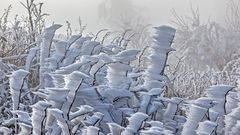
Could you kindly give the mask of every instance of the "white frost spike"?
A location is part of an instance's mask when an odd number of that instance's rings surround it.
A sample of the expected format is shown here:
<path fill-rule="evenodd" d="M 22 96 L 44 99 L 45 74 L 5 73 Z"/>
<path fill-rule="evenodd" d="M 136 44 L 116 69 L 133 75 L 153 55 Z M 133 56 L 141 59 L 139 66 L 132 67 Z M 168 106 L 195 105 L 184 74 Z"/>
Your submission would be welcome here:
<path fill-rule="evenodd" d="M 98 54 L 100 55 L 95 55 L 93 56 L 99 59 L 97 63 L 92 66 L 90 72 L 89 71 L 90 75 L 92 75 L 93 76 L 95 80 L 94 80 L 93 84 L 101 84 L 101 81 L 102 83 L 105 79 L 102 78 L 105 77 L 106 72 L 105 74 L 104 71 L 109 63 L 113 62 L 112 58 L 106 54 L 102 53 Z"/>
<path fill-rule="evenodd" d="M 156 42 L 161 43 L 165 43 L 161 45 L 163 46 L 167 46 L 170 47 L 171 43 L 172 42 L 176 31 L 175 29 L 168 26 L 158 26 L 160 27 L 155 27 L 156 31 L 157 30 L 156 34 L 158 35 L 156 36 L 155 37 Z"/>
<path fill-rule="evenodd" d="M 131 66 L 130 66 L 126 64 L 120 63 L 113 63 L 108 65 L 107 75 L 106 77 L 108 81 L 109 85 L 111 88 L 122 89 L 126 88 L 128 85 L 130 80 L 127 76 L 127 72 L 131 70 L 132 69 Z"/>
<path fill-rule="evenodd" d="M 238 96 L 235 91 L 230 91 L 228 94 L 227 98 L 226 96 L 226 102 L 227 100 L 226 104 L 225 108 L 226 106 L 226 112 L 228 115 L 231 111 L 232 112 L 233 109 L 238 107 L 239 106 L 235 103 L 239 101 L 238 98 Z"/>
<path fill-rule="evenodd" d="M 100 129 L 98 127 L 90 126 L 87 128 L 87 132 L 86 135 L 99 135 L 100 133 Z"/>
<path fill-rule="evenodd" d="M 211 99 L 215 100 L 218 103 L 212 108 L 210 109 L 221 114 L 224 115 L 226 114 L 226 106 L 225 101 L 226 103 L 226 97 L 228 93 L 229 92 L 234 88 L 233 86 L 223 85 L 214 85 L 216 86 L 212 86 L 209 90 L 208 88 L 206 92 L 207 94 L 206 96 Z"/>
<path fill-rule="evenodd" d="M 147 71 L 144 75 L 144 77 L 150 77 L 155 80 L 162 81 L 164 81 L 168 79 L 167 77 L 159 74 L 155 74 L 160 72 L 158 71 L 154 70 L 156 71 L 152 70 L 153 66 L 152 68 L 150 65 L 149 70 L 147 70 Z"/>
<path fill-rule="evenodd" d="M 2 125 L 9 126 L 16 124 L 17 120 L 17 118 L 10 118 L 12 119 L 5 120 L 2 124 Z"/>
<path fill-rule="evenodd" d="M 32 106 L 32 109 L 33 111 L 31 119 L 32 119 L 33 134 L 36 135 L 41 135 L 42 132 L 44 132 L 43 125 L 44 118 L 46 117 L 46 111 L 49 106 L 50 106 L 47 102 L 43 101 L 40 101 L 38 102 Z"/>
<path fill-rule="evenodd" d="M 146 94 L 152 96 L 157 96 L 161 95 L 164 90 L 165 89 L 159 88 L 152 88 L 150 91 L 146 92 L 141 92 L 139 93 Z"/>
<path fill-rule="evenodd" d="M 47 68 L 51 70 L 51 71 L 55 71 L 58 67 L 58 63 L 57 63 L 56 59 L 52 58 L 47 58 L 46 60 L 48 63 Z"/>
<path fill-rule="evenodd" d="M 238 76 L 237 85 L 237 89 L 236 87 L 237 92 L 237 96 L 239 97 L 235 97 L 238 99 L 234 102 L 229 102 L 227 99 L 227 103 L 231 104 L 236 105 L 236 102 L 238 102 L 238 106 L 235 108 L 231 110 L 231 112 L 226 115 L 225 116 L 225 121 L 224 119 L 225 125 L 225 135 L 238 135 L 240 132 L 240 101 L 239 103 L 240 95 L 240 79 Z M 230 97 L 234 97 L 233 94 L 235 93 L 236 96 L 236 92 L 232 92 L 232 94 L 230 93 L 231 94 Z M 237 72 L 240 73 L 239 71 Z M 239 70 L 239 68 L 237 69 Z"/>
<path fill-rule="evenodd" d="M 147 79 L 144 84 L 145 86 L 144 87 L 150 90 L 150 89 L 155 88 L 163 88 L 164 85 L 165 87 L 166 83 L 158 80 L 151 80 L 147 81 Z"/>
<path fill-rule="evenodd" d="M 49 88 L 46 90 L 48 93 L 47 98 L 46 98 L 52 106 L 53 107 L 54 107 L 58 108 L 62 106 L 63 102 L 65 102 L 67 99 L 66 98 L 69 92 L 69 89 L 63 88 Z"/>
<path fill-rule="evenodd" d="M 66 102 L 63 104 L 62 109 L 64 113 L 64 117 L 66 118 L 67 116 L 69 120 L 69 114 L 71 110 L 71 108 L 76 98 L 77 91 L 78 91 L 84 79 L 88 79 L 91 78 L 87 75 L 83 73 L 78 71 L 75 71 L 69 75 L 66 79 L 66 84 L 65 88 L 69 89 L 71 91 L 68 94 Z"/>
<path fill-rule="evenodd" d="M 131 93 L 129 91 L 120 89 L 121 90 L 117 89 L 110 89 L 112 88 L 108 89 L 101 89 L 101 87 L 98 87 L 98 91 L 101 95 L 103 98 L 107 98 L 108 100 L 113 102 L 115 99 L 128 98 L 132 97 L 131 96 Z"/>
<path fill-rule="evenodd" d="M 69 74 L 73 72 L 74 71 L 79 70 L 82 66 L 91 62 L 90 59 L 89 61 L 85 61 L 77 62 L 75 63 L 61 68 L 54 73 L 58 74 Z"/>
<path fill-rule="evenodd" d="M 55 50 L 56 50 L 54 55 L 52 56 L 58 60 L 57 58 L 59 57 L 54 57 L 55 55 L 56 54 L 64 56 L 65 51 L 66 53 L 67 46 L 67 42 L 65 41 L 58 41 L 55 45 Z"/>
<path fill-rule="evenodd" d="M 84 115 L 85 115 L 94 111 L 94 108 L 88 105 L 83 105 L 80 107 L 78 107 L 78 111 L 75 112 L 70 114 L 70 120 L 71 120 L 79 116 Z"/>
<path fill-rule="evenodd" d="M 155 76 L 157 75 L 161 75 L 163 76 L 165 67 L 166 67 L 167 57 L 168 59 L 168 53 L 173 50 L 170 46 L 171 46 L 176 30 L 173 28 L 166 26 L 159 26 L 161 27 L 156 27 L 157 33 L 156 31 L 156 36 L 154 37 L 155 41 L 155 45 L 154 43 L 150 48 L 151 48 L 150 56 L 148 57 L 149 59 L 149 65 L 145 73 L 145 85 L 151 89 L 152 88 L 160 88 L 163 86 L 165 85 L 161 84 L 161 82 L 163 82 L 164 77 L 159 76 Z"/>
<path fill-rule="evenodd" d="M 65 135 L 70 135 L 70 131 L 71 131 L 68 126 L 68 124 L 66 120 L 65 118 L 64 120 L 63 113 L 61 110 L 57 109 L 50 109 L 49 112 L 56 118 L 57 122 L 57 123 L 61 129 L 62 130 L 62 134 Z"/>
<path fill-rule="evenodd" d="M 40 74 L 40 88 L 43 88 L 44 82 L 45 65 L 45 62 L 47 58 L 48 58 L 50 54 L 50 50 L 53 38 L 55 34 L 55 31 L 61 27 L 62 27 L 62 25 L 56 24 L 48 28 L 46 28 L 44 32 L 42 37 L 42 41 L 40 47 L 40 72 L 39 70 Z"/>
<path fill-rule="evenodd" d="M 234 109 L 233 108 L 232 112 L 225 116 L 225 120 L 226 126 L 225 125 L 226 130 L 225 128 L 225 132 L 227 135 L 230 134 L 228 135 L 232 134 L 233 127 L 237 125 L 237 121 L 240 121 L 240 107 L 238 107 Z"/>
<path fill-rule="evenodd" d="M 144 121 L 149 117 L 148 115 L 140 112 L 138 112 L 134 114 L 129 118 L 129 124 L 126 128 L 122 133 L 122 135 L 131 135 L 137 133 L 141 126 L 142 126 L 143 122 Z"/>
<path fill-rule="evenodd" d="M 179 108 L 179 104 L 184 100 L 180 98 L 175 98 L 177 97 L 173 98 L 170 100 L 170 101 L 164 114 L 164 119 L 167 120 L 173 120 L 175 116 L 176 115 Z"/>
<path fill-rule="evenodd" d="M 88 119 L 83 122 L 83 123 L 88 126 L 99 126 L 100 123 L 104 116 L 104 114 L 99 112 L 95 112 L 97 113 L 94 113 L 94 115 L 88 118 L 86 118 Z"/>
<path fill-rule="evenodd" d="M 74 45 L 71 45 L 69 49 L 72 50 L 76 49 L 80 49 L 85 41 L 88 41 L 92 39 L 92 37 L 80 37 L 77 41 L 72 44 Z"/>
<path fill-rule="evenodd" d="M 20 70 L 14 71 L 10 77 L 9 81 L 10 85 L 10 92 L 12 96 L 13 106 L 13 110 L 17 110 L 19 106 L 19 103 L 21 91 L 23 89 L 24 85 L 24 80 L 27 76 L 29 73 L 30 72 L 21 69 Z"/>
<path fill-rule="evenodd" d="M 123 72 L 126 71 L 130 71 L 132 69 L 131 66 L 127 65 L 129 64 L 115 63 L 111 63 L 113 64 L 109 64 L 109 67 L 113 69 L 112 70 Z M 125 74 L 125 76 L 126 76 L 126 75 Z"/>
<path fill-rule="evenodd" d="M 109 127 L 110 131 L 110 135 L 121 135 L 121 134 L 124 129 L 125 128 L 115 123 L 107 123 Z"/>
<path fill-rule="evenodd" d="M 85 72 L 89 71 L 86 69 L 90 67 L 90 65 L 92 65 L 98 62 L 99 59 L 98 58 L 87 55 L 83 55 L 82 57 L 81 55 L 80 62 L 77 62 L 73 64 L 71 64 L 67 66 L 63 67 L 59 70 L 56 71 L 56 73 L 63 74 L 68 74 L 72 73 L 72 72 L 77 70 L 80 71 L 78 70 L 83 71 L 87 71 Z"/>
<path fill-rule="evenodd" d="M 67 48 L 68 48 L 79 39 L 80 39 L 82 35 L 72 35 L 67 41 L 67 46 L 68 44 Z"/>
<path fill-rule="evenodd" d="M 133 109 L 129 108 L 118 108 L 118 110 L 122 111 L 126 116 L 130 116 L 135 113 Z"/>
<path fill-rule="evenodd" d="M 127 72 L 132 70 L 132 68 L 129 64 L 131 61 L 136 59 L 136 56 L 139 52 L 139 50 L 135 50 L 134 49 L 130 50 L 126 50 L 121 52 L 114 56 L 113 57 L 114 62 L 108 65 L 107 75 L 106 77 L 108 81 L 108 83 L 111 88 L 122 89 L 127 89 L 131 81 L 131 79 L 126 75 L 129 73 Z"/>
<path fill-rule="evenodd" d="M 81 49 L 82 46 L 85 41 L 91 40 L 92 37 L 82 37 L 80 38 L 71 45 L 68 50 L 66 56 L 66 58 L 65 58 L 63 63 L 65 63 L 62 65 L 66 66 L 71 64 L 74 63 L 74 62 L 79 55 L 80 55 Z"/>
<path fill-rule="evenodd" d="M 32 126 L 27 124 L 22 123 L 18 123 L 20 127 L 21 131 L 17 134 L 20 135 L 30 135 L 31 134 Z"/>
<path fill-rule="evenodd" d="M 69 76 L 65 78 L 66 85 L 65 87 L 70 89 L 70 91 L 72 91 L 76 89 L 77 87 L 78 85 L 79 87 L 79 82 L 81 82 L 81 80 L 88 79 L 92 78 L 91 77 L 84 73 L 79 71 L 75 71 L 73 72 L 69 75 Z"/>
<path fill-rule="evenodd" d="M 220 133 L 222 132 L 222 127 L 223 129 L 225 124 L 224 121 L 224 115 L 226 115 L 228 111 L 227 109 L 228 109 L 226 105 L 228 93 L 234 88 L 233 86 L 223 85 L 215 85 L 211 87 L 209 88 L 211 89 L 207 89 L 206 94 L 207 97 L 212 99 L 216 101 L 217 104 L 213 106 L 213 107 L 209 109 L 209 116 L 211 121 L 218 119 L 219 121 L 218 120 L 217 132 Z M 216 115 L 216 112 L 220 114 L 218 115 Z M 213 113 L 210 112 L 215 112 Z"/>
<path fill-rule="evenodd" d="M 100 43 L 95 41 L 85 41 L 82 46 L 81 51 L 81 55 L 92 55 L 94 48 L 95 47 L 98 45 L 100 45 Z"/>
<path fill-rule="evenodd" d="M 112 58 L 108 55 L 104 53 L 101 53 L 98 55 L 95 56 L 104 62 L 104 63 L 108 63 L 113 62 Z"/>
<path fill-rule="evenodd" d="M 46 99 L 48 95 L 45 93 L 41 92 L 37 91 L 39 92 L 31 92 L 34 94 L 42 98 L 42 99 Z"/>
<path fill-rule="evenodd" d="M 138 111 L 143 113 L 147 113 L 149 105 L 150 105 L 151 96 L 149 95 L 143 95 L 141 99 L 141 103 L 140 107 Z"/>
<path fill-rule="evenodd" d="M 55 50 L 56 50 L 52 57 L 51 58 L 55 60 L 56 64 L 56 66 L 54 66 L 54 63 L 52 62 L 51 61 L 50 65 L 53 69 L 54 70 L 57 68 L 63 58 L 65 57 L 65 54 L 67 50 L 67 42 L 63 41 L 60 41 L 56 43 L 55 46 Z M 57 67 L 55 68 L 53 67 Z"/>
<path fill-rule="evenodd" d="M 143 75 L 141 74 L 143 73 L 129 73 L 128 76 L 130 78 L 137 78 Z"/>
<path fill-rule="evenodd" d="M 205 122 L 201 122 L 200 121 L 199 126 L 196 132 L 197 132 L 198 135 L 210 135 L 214 134 L 214 130 L 216 130 L 217 124 L 215 122 L 209 121 L 203 121 Z"/>
<path fill-rule="evenodd" d="M 208 109 L 192 104 L 190 108 L 190 111 L 188 116 L 187 117 L 187 121 L 184 125 L 183 132 L 182 130 L 182 135 L 196 135 L 195 129 L 196 130 L 198 126 L 198 123 L 202 121 L 204 118 L 208 110 Z"/>
<path fill-rule="evenodd" d="M 232 128 L 232 133 L 231 131 L 232 135 L 238 135 L 240 132 L 240 121 L 238 120 L 236 125 Z"/>
<path fill-rule="evenodd" d="M 217 104 L 215 100 L 214 102 L 214 99 L 209 98 L 205 97 L 202 97 L 194 101 L 194 104 L 204 108 L 207 108 L 208 109 L 212 107 L 216 104 Z"/>
<path fill-rule="evenodd" d="M 134 60 L 138 58 L 136 57 L 137 55 L 140 51 L 141 50 L 133 49 L 127 49 L 129 50 L 125 50 L 119 53 L 115 56 L 112 58 L 115 59 L 117 61 L 124 61 L 129 62 Z"/>
<path fill-rule="evenodd" d="M 112 63 L 113 62 L 112 58 L 108 55 L 104 53 L 100 53 L 99 55 L 95 55 L 92 57 L 98 58 L 98 60 L 97 64 L 93 65 L 92 69 L 91 73 L 92 72 L 93 75 L 96 71 L 98 71 L 100 67 L 101 69 L 103 65 L 104 66 L 106 64 Z"/>
<path fill-rule="evenodd" d="M 10 135 L 12 132 L 9 128 L 5 127 L 0 127 L 0 133 L 2 133 L 4 135 Z"/>
<path fill-rule="evenodd" d="M 163 128 L 163 123 L 159 121 L 147 121 L 146 123 L 150 124 L 152 128 L 153 127 L 156 127 Z"/>
<path fill-rule="evenodd" d="M 53 79 L 54 86 L 58 88 L 61 88 L 65 86 L 65 79 L 64 81 L 65 76 L 60 74 L 50 74 Z"/>
<path fill-rule="evenodd" d="M 148 108 L 147 113 L 149 115 L 154 115 L 154 113 L 156 113 L 158 109 L 162 106 L 164 105 L 162 103 L 157 101 L 153 101 L 152 105 Z"/>
<path fill-rule="evenodd" d="M 94 63 L 98 62 L 99 59 L 98 58 L 87 55 L 83 55 L 82 57 L 81 55 L 80 61 L 83 62 L 88 63 L 89 62 Z"/>
<path fill-rule="evenodd" d="M 31 64 L 33 59 L 36 55 L 36 54 L 39 49 L 38 47 L 33 47 L 35 48 L 31 48 L 28 55 L 26 59 L 25 70 L 28 71 L 30 70 Z"/>
<path fill-rule="evenodd" d="M 140 131 L 140 135 L 165 135 L 165 132 L 163 131 L 150 128 L 149 130 L 144 130 Z M 169 133 L 168 135 L 170 135 Z"/>
<path fill-rule="evenodd" d="M 70 80 L 81 79 L 88 79 L 92 78 L 88 75 L 82 72 L 78 71 L 75 71 L 71 73 L 69 78 Z"/>
<path fill-rule="evenodd" d="M 19 110 L 15 110 L 17 111 L 12 111 L 13 114 L 17 114 L 18 117 L 17 118 L 18 121 L 25 124 L 31 125 L 32 124 L 31 119 L 28 113 L 26 112 L 21 111 Z"/>
<path fill-rule="evenodd" d="M 85 62 L 86 64 L 81 67 L 81 71 L 83 71 L 88 74 L 90 72 L 92 65 L 96 64 L 99 60 L 97 57 L 95 57 L 87 55 L 83 55 L 80 59 L 81 62 Z"/>

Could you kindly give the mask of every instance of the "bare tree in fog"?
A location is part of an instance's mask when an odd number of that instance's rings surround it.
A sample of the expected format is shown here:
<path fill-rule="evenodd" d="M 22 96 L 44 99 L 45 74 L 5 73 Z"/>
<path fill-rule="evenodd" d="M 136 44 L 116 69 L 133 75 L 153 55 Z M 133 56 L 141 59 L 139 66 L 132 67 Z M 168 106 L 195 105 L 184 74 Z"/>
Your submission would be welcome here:
<path fill-rule="evenodd" d="M 149 25 L 147 21 L 146 22 L 146 17 L 142 15 L 139 8 L 135 6 L 131 0 L 106 0 L 100 4 L 98 9 L 99 17 L 100 19 L 104 19 L 112 28 L 118 31 L 120 30 L 122 33 L 126 32 L 124 41 L 126 41 L 125 45 L 126 44 L 128 44 L 128 46 L 135 48 L 142 48 L 147 45 L 148 45 L 151 40 L 152 39 L 148 36 L 150 35 L 148 27 Z M 129 42 L 129 38 L 132 38 L 131 42 Z"/>

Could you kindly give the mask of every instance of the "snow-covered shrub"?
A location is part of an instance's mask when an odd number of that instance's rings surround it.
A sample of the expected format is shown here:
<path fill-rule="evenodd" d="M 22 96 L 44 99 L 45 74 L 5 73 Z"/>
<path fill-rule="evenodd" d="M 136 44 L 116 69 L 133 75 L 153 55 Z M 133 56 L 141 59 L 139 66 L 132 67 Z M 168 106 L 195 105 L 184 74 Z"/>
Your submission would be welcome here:
<path fill-rule="evenodd" d="M 44 83 L 40 81 L 41 89 L 37 89 L 34 93 L 38 100 L 33 107 L 32 123 L 27 129 L 23 130 L 24 132 L 32 128 L 35 134 L 43 133 L 50 134 L 70 134 L 75 133 L 80 134 L 95 134 L 99 132 L 105 133 L 118 132 L 125 134 L 141 133 L 141 134 L 154 132 L 164 134 L 171 133 L 172 131 L 167 130 L 162 122 L 158 121 L 164 119 L 160 116 L 163 112 L 164 104 L 161 103 L 163 100 L 161 96 L 166 86 L 166 77 L 164 74 L 164 69 L 167 60 L 168 52 L 172 50 L 170 47 L 173 39 L 175 30 L 169 27 L 165 26 L 157 28 L 156 44 L 152 46 L 153 55 L 149 58 L 153 63 L 144 74 L 140 73 L 136 73 L 137 69 L 132 63 L 136 59 L 140 50 L 123 48 L 113 45 L 103 45 L 95 41 L 91 41 L 91 37 L 77 36 L 73 36 L 66 41 L 54 40 L 53 36 L 56 30 L 61 25 L 54 25 L 46 29 L 40 42 L 40 75 L 42 75 Z M 132 85 L 134 78 L 138 78 L 141 74 L 145 76 L 145 83 L 141 83 L 140 90 L 138 87 L 139 84 Z M 152 85 L 151 80 L 163 84 L 160 86 Z M 27 57 L 31 61 L 35 51 L 34 49 L 32 54 Z M 148 89 L 144 93 L 141 89 L 145 87 Z M 38 122 L 42 123 L 39 127 L 35 126 Z M 96 77 L 100 75 L 107 79 Z M 159 73 L 159 76 L 154 75 L 154 73 Z M 27 63 L 25 67 L 29 67 L 29 63 Z M 157 125 L 163 125 L 158 128 Z M 160 55 L 157 51 L 161 51 Z M 145 124 L 145 121 L 150 124 Z"/>

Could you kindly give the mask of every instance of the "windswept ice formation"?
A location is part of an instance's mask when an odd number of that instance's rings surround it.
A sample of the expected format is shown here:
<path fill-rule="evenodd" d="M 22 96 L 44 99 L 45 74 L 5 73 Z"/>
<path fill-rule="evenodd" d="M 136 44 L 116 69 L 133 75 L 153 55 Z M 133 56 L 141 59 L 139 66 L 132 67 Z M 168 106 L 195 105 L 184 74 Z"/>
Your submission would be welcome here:
<path fill-rule="evenodd" d="M 179 97 L 175 94 L 175 89 L 171 89 L 172 82 L 176 77 L 169 77 L 167 71 L 167 65 L 168 57 L 173 50 L 172 45 L 175 35 L 176 29 L 168 26 L 163 26 L 155 27 L 156 31 L 152 43 L 141 50 L 128 47 L 130 38 L 122 36 L 118 37 L 109 43 L 100 42 L 97 37 L 86 36 L 82 34 L 72 35 L 65 39 L 55 39 L 56 30 L 62 26 L 58 24 L 55 24 L 45 30 L 42 35 L 33 48 L 29 49 L 25 59 L 25 66 L 19 67 L 7 64 L 0 60 L 0 99 L 2 106 L 0 110 L 3 114 L 0 115 L 0 132 L 6 134 L 13 134 L 28 135 L 32 134 L 40 135 L 44 134 L 51 135 L 70 135 L 74 134 L 79 135 L 133 135 L 137 134 L 142 135 L 168 135 L 229 134 L 235 134 L 239 133 L 239 105 L 235 105 L 239 100 L 236 95 L 239 93 L 233 86 L 225 85 L 214 85 L 205 91 L 205 96 L 194 100 L 189 100 Z M 146 65 L 141 63 L 145 50 L 148 55 Z M 37 75 L 40 79 L 32 84 L 31 76 Z M 216 77 L 213 82 L 217 84 Z"/>

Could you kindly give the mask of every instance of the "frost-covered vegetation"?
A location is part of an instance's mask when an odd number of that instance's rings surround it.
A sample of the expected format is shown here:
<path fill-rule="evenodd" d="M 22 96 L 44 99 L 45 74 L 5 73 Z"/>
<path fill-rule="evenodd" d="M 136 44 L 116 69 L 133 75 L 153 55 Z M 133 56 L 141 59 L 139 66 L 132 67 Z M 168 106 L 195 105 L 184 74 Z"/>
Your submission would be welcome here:
<path fill-rule="evenodd" d="M 152 42 L 145 46 L 137 47 L 132 41 L 132 34 L 126 34 L 132 30 L 126 29 L 121 35 L 114 37 L 109 43 L 109 31 L 100 39 L 99 34 L 107 30 L 101 30 L 95 35 L 83 34 L 84 26 L 80 25 L 80 32 L 73 34 L 69 23 L 67 35 L 63 37 L 58 36 L 57 31 L 62 25 L 56 24 L 46 27 L 44 17 L 48 14 L 42 13 L 42 3 L 37 4 L 34 0 L 27 0 L 23 5 L 29 13 L 25 19 L 16 17 L 12 23 L 8 23 L 8 17 L 11 7 L 6 10 L 0 20 L 0 130 L 1 134 L 8 135 L 14 134 L 25 135 L 61 135 L 99 135 L 103 134 L 114 135 L 213 135 L 240 135 L 240 99 L 239 34 L 239 22 L 236 18 L 240 13 L 234 0 L 229 7 L 231 16 L 228 20 L 229 27 L 223 27 L 216 23 L 201 24 L 198 13 L 193 11 L 193 17 L 190 24 L 176 14 L 175 28 L 165 25 L 154 27 L 155 33 L 152 37 Z"/>

